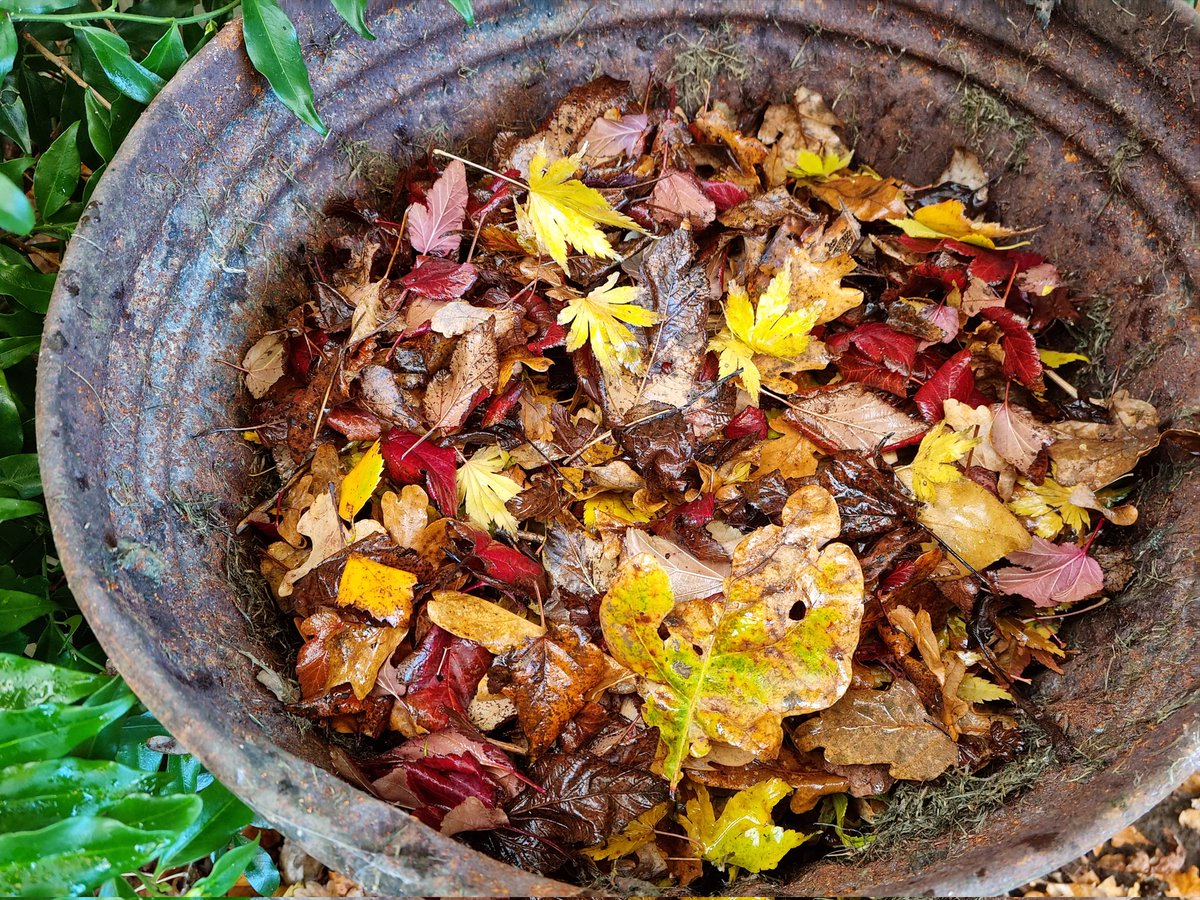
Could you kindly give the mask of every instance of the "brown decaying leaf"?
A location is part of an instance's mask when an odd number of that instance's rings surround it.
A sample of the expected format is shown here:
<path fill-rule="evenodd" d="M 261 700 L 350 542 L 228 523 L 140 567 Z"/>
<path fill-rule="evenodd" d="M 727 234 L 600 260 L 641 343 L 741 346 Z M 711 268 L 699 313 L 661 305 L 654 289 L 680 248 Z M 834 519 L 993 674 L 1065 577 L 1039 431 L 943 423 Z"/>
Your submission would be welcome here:
<path fill-rule="evenodd" d="M 1055 466 L 1055 480 L 1066 486 L 1082 484 L 1095 490 L 1105 487 L 1131 470 L 1142 457 L 1158 446 L 1160 440 L 1158 411 L 1151 404 L 1132 398 L 1126 390 L 1118 390 L 1110 400 L 1109 407 L 1113 420 L 1110 425 L 1092 422 L 1069 421 L 1053 425 L 1054 440 L 1049 451 Z"/>
<path fill-rule="evenodd" d="M 861 764 L 886 763 L 892 776 L 901 780 L 929 781 L 939 776 L 958 761 L 958 747 L 927 715 L 914 687 L 907 681 L 897 680 L 885 691 L 851 690 L 836 704 L 795 729 L 794 735 L 800 748 L 806 750 L 823 748 L 826 760 L 838 764 Z"/>
<path fill-rule="evenodd" d="M 604 654 L 580 629 L 571 626 L 552 624 L 548 633 L 534 638 L 497 659 L 489 673 L 489 690 L 501 693 L 515 704 L 522 729 L 530 741 L 530 753 L 536 756 L 546 751 L 555 741 L 564 727 L 584 705 L 586 696 L 603 678 L 607 670 Z"/>
<path fill-rule="evenodd" d="M 429 427 L 449 432 L 457 430 L 480 399 L 494 392 L 498 382 L 499 366 L 493 321 L 489 320 L 469 331 L 458 341 L 451 359 L 449 370 L 440 372 L 429 382 L 422 406 Z"/>
<path fill-rule="evenodd" d="M 828 451 L 849 450 L 871 453 L 878 449 L 905 444 L 924 433 L 928 425 L 896 408 L 877 394 L 856 382 L 832 388 L 814 390 L 793 398 L 784 418 L 816 444 Z"/>

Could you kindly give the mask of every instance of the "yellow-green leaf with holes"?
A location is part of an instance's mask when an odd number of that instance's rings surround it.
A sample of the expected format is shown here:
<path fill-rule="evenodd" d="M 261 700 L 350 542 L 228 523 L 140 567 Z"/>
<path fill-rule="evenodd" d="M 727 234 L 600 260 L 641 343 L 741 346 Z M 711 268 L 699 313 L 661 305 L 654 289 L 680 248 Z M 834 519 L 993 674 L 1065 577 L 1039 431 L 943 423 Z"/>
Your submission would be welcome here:
<path fill-rule="evenodd" d="M 830 542 L 840 533 L 840 518 L 833 497 L 821 487 L 805 486 L 788 498 L 780 526 L 767 525 L 746 536 L 736 547 L 723 594 L 677 603 L 667 573 L 651 554 L 638 554 L 625 562 L 601 603 L 600 620 L 611 654 L 638 677 L 638 690 L 645 699 L 643 715 L 647 724 L 659 728 L 666 750 L 662 774 L 673 785 L 678 782 L 686 755 L 705 756 L 715 739 L 769 759 L 778 752 L 782 738 L 781 718 L 824 709 L 838 700 L 850 682 L 852 653 L 857 646 L 864 594 L 862 569 L 848 546 Z M 668 637 L 659 637 L 659 628 L 666 626 Z"/>

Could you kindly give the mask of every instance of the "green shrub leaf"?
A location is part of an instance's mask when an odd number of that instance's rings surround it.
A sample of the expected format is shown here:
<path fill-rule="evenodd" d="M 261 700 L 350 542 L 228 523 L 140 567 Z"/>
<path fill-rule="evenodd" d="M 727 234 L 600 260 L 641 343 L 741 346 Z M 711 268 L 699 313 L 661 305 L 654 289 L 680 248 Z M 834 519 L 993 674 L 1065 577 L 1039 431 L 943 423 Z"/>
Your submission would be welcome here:
<path fill-rule="evenodd" d="M 333 5 L 345 21 L 359 35 L 369 40 L 374 40 L 375 36 L 370 31 L 365 23 L 365 15 L 367 0 L 332 0 Z"/>
<path fill-rule="evenodd" d="M 301 51 L 296 30 L 284 12 L 274 0 L 243 0 L 243 31 L 247 52 L 256 70 L 265 76 L 279 99 L 304 122 L 324 136 L 328 131 L 315 109 L 312 89 Z"/>
<path fill-rule="evenodd" d="M 75 670 L 13 654 L 0 653 L 0 707 L 11 709 L 23 709 L 49 702 L 73 702 L 84 698 L 111 680 L 109 676 Z"/>
<path fill-rule="evenodd" d="M 41 273 L 31 267 L 6 263 L 0 265 L 0 294 L 11 296 L 24 307 L 33 312 L 43 314 L 47 312 L 50 296 L 57 277 L 51 273 Z"/>
<path fill-rule="evenodd" d="M 0 710 L 0 764 L 5 766 L 21 762 L 49 759 L 65 756 L 75 747 L 127 712 L 136 699 L 131 692 L 124 697 L 98 706 L 74 706 L 58 703 L 48 703 L 21 710 Z"/>
<path fill-rule="evenodd" d="M 51 145 L 42 156 L 34 172 L 33 185 L 38 216 L 44 221 L 66 205 L 80 178 L 80 159 L 77 143 L 78 121 L 70 125 Z"/>
<path fill-rule="evenodd" d="M 145 865 L 175 834 L 173 830 L 150 831 L 134 828 L 114 819 L 80 815 L 41 829 L 0 835 L 0 896 L 75 896 L 83 894 L 110 878 Z"/>
<path fill-rule="evenodd" d="M 148 104 L 165 84 L 163 79 L 132 58 L 129 46 L 120 36 L 101 28 L 90 26 L 80 26 L 75 29 L 76 39 L 90 50 L 113 86 L 124 95 L 141 103 Z"/>
<path fill-rule="evenodd" d="M 33 207 L 21 188 L 8 177 L 0 175 L 0 229 L 12 232 L 19 235 L 26 235 L 33 228 L 35 220 Z"/>
<path fill-rule="evenodd" d="M 224 897 L 251 863 L 259 849 L 258 839 L 226 852 L 215 862 L 209 874 L 195 883 L 185 896 L 196 897 Z"/>
<path fill-rule="evenodd" d="M 64 759 L 21 763 L 0 770 L 0 832 L 38 829 L 64 818 L 101 813 L 111 804 L 132 792 L 147 790 L 154 786 L 156 778 L 153 774 L 132 769 L 108 760 L 85 760 L 69 757 Z"/>
<path fill-rule="evenodd" d="M 27 500 L 39 496 L 42 492 L 37 454 L 30 454 L 16 454 L 11 456 L 0 458 L 0 496 L 9 496 Z"/>
<path fill-rule="evenodd" d="M 254 817 L 253 811 L 221 784 L 215 781 L 198 794 L 203 803 L 203 808 L 199 815 L 192 823 L 162 854 L 159 861 L 160 866 L 171 866 L 185 864 L 225 847 L 230 841 L 232 836 L 251 822 Z"/>
<path fill-rule="evenodd" d="M 475 23 L 475 18 L 472 0 L 448 0 L 449 4 L 462 16 L 468 26 L 473 26 Z"/>

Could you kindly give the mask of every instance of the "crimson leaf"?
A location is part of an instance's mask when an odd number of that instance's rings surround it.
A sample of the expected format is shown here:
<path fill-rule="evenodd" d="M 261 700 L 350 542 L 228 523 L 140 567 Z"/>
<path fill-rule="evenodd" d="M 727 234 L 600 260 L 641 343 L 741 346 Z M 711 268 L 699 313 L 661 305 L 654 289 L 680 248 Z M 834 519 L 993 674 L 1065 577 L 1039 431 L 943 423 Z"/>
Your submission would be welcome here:
<path fill-rule="evenodd" d="M 442 513 L 451 516 L 457 512 L 458 502 L 455 475 L 457 466 L 454 449 L 439 446 L 415 434 L 398 429 L 392 429 L 382 440 L 380 449 L 389 477 L 398 484 L 414 484 L 422 482 Z"/>
<path fill-rule="evenodd" d="M 1003 335 L 1000 341 L 1005 357 L 1002 369 L 1004 375 L 1017 380 L 1026 386 L 1038 392 L 1044 391 L 1044 384 L 1042 379 L 1043 369 L 1035 340 L 1025 324 L 1017 318 L 1013 312 L 1004 307 L 990 307 L 982 310 L 981 315 L 999 326 Z"/>
<path fill-rule="evenodd" d="M 420 256 L 416 267 L 399 280 L 401 285 L 414 293 L 427 298 L 441 300 L 449 300 L 461 297 L 474 285 L 477 277 L 477 271 L 474 265 L 467 263 L 460 264 L 452 260 L 425 256 Z"/>

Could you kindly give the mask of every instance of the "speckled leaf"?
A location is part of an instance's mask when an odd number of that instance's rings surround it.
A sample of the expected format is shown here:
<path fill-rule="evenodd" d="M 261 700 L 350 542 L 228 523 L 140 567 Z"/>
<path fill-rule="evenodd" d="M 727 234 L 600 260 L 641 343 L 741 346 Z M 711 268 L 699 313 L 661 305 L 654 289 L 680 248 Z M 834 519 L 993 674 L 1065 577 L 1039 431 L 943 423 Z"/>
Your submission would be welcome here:
<path fill-rule="evenodd" d="M 780 526 L 768 525 L 746 536 L 734 551 L 731 576 L 724 581 L 725 594 L 677 604 L 668 574 L 649 553 L 627 559 L 601 604 L 600 619 L 609 650 L 617 660 L 638 675 L 646 724 L 659 728 L 667 749 L 663 774 L 674 786 L 687 753 L 702 757 L 715 739 L 770 759 L 778 750 L 782 739 L 781 718 L 824 709 L 836 702 L 849 685 L 851 656 L 857 644 L 863 605 L 863 575 L 850 548 L 830 541 L 840 532 L 840 520 L 833 497 L 821 487 L 805 486 L 788 498 Z M 659 626 L 666 626 L 668 638 L 658 637 Z"/>

